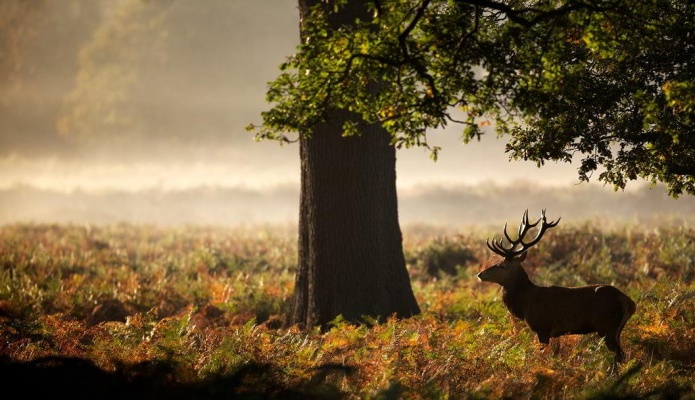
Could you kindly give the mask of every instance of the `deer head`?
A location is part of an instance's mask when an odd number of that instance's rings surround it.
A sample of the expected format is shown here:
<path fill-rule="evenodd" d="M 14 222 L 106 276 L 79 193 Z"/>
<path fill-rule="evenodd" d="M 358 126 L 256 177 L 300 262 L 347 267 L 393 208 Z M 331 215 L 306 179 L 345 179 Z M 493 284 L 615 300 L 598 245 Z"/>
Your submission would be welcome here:
<path fill-rule="evenodd" d="M 510 246 L 505 246 L 502 238 L 490 241 L 486 239 L 486 244 L 491 251 L 502 257 L 499 261 L 478 274 L 478 278 L 483 281 L 487 281 L 497 283 L 503 286 L 511 285 L 521 277 L 527 278 L 525 271 L 521 268 L 521 264 L 526 258 L 527 250 L 539 242 L 547 229 L 554 227 L 559 223 L 560 217 L 555 221 L 547 222 L 544 208 L 542 211 L 542 217 L 534 223 L 530 223 L 528 215 L 528 210 L 525 211 L 518 230 L 518 234 L 516 239 L 512 239 L 507 231 L 507 223 L 504 227 L 504 237 Z M 539 225 L 537 224 L 542 223 L 536 235 L 531 241 L 525 243 L 525 237 L 530 230 Z"/>

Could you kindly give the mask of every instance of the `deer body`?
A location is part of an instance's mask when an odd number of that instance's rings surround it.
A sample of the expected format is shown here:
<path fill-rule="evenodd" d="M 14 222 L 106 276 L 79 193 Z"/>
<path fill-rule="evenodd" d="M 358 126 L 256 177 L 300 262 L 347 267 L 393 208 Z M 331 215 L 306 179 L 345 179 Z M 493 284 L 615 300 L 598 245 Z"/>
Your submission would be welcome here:
<path fill-rule="evenodd" d="M 523 237 L 530 228 L 535 226 L 542 220 L 530 225 L 527 212 L 519 229 L 519 238 L 515 240 L 510 239 L 505 227 L 505 236 L 512 246 L 505 249 L 500 239 L 487 247 L 502 257 L 490 267 L 478 274 L 479 280 L 497 283 L 503 287 L 503 301 L 508 310 L 516 317 L 524 321 L 537 336 L 540 343 L 549 344 L 550 338 L 571 334 L 581 334 L 596 333 L 605 340 L 606 345 L 615 355 L 615 362 L 623 361 L 623 352 L 620 345 L 620 335 L 628 319 L 634 314 L 636 307 L 634 302 L 626 295 L 614 286 L 602 284 L 577 287 L 537 286 L 530 280 L 521 263 L 525 260 L 528 248 L 538 242 L 546 229 L 556 226 L 557 222 L 546 223 L 543 212 L 543 224 L 534 240 L 528 244 L 523 242 Z"/>

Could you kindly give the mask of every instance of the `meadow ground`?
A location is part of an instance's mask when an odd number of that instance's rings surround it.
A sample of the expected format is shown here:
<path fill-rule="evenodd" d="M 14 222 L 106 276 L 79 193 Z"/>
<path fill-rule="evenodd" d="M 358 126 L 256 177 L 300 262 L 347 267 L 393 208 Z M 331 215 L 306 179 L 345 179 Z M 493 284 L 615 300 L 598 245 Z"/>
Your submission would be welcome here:
<path fill-rule="evenodd" d="M 616 223 L 599 227 L 589 221 L 555 228 L 530 253 L 525 265 L 535 283 L 570 286 L 591 283 L 612 283 L 637 301 L 637 312 L 627 324 L 622 339 L 627 361 L 611 374 L 612 355 L 596 335 L 562 337 L 558 355 L 540 345 L 525 324 L 513 320 L 501 302 L 499 286 L 479 282 L 475 276 L 489 258 L 484 238 L 498 235 L 497 229 L 470 226 L 459 230 L 414 225 L 404 229 L 404 246 L 413 287 L 423 313 L 413 319 L 376 321 L 372 326 L 355 326 L 337 319 L 329 331 L 303 331 L 284 324 L 296 270 L 296 232 L 293 226 L 264 226 L 240 228 L 185 226 L 172 228 L 121 224 L 102 226 L 19 224 L 0 226 L 0 371 L 5 391 L 16 389 L 26 395 L 65 395 L 74 398 L 227 398 L 468 399 L 536 398 L 540 399 L 695 398 L 695 228 L 677 223 L 661 226 Z"/>

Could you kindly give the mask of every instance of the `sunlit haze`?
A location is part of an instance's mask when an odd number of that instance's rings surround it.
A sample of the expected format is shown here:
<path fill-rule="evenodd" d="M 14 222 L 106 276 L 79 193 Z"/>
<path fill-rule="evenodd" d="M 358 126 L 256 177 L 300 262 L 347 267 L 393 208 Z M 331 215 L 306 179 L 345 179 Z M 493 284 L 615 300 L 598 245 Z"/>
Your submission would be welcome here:
<path fill-rule="evenodd" d="M 0 201 L 0 223 L 41 222 L 111 223 L 121 221 L 157 223 L 240 223 L 295 222 L 298 214 L 299 166 L 298 145 L 256 141 L 244 127 L 250 123 L 260 123 L 267 83 L 279 73 L 277 67 L 298 43 L 298 16 L 295 1 L 211 0 L 203 2 L 176 0 L 68 0 L 34 1 L 4 0 L 0 5 L 0 35 L 13 39 L 0 42 Z M 661 187 L 650 189 L 637 182 L 621 193 L 597 184 L 577 184 L 577 165 L 552 163 L 539 168 L 534 164 L 508 160 L 504 139 L 488 133 L 481 141 L 462 145 L 459 125 L 429 134 L 429 143 L 443 147 L 438 162 L 432 161 L 424 149 L 406 149 L 398 153 L 398 182 L 402 222 L 466 223 L 494 216 L 498 219 L 517 218 L 525 207 L 555 206 L 558 213 L 573 213 L 577 218 L 608 213 L 636 219 L 646 213 L 635 206 L 648 200 L 649 213 L 690 216 L 694 206 L 692 198 L 670 199 Z"/>

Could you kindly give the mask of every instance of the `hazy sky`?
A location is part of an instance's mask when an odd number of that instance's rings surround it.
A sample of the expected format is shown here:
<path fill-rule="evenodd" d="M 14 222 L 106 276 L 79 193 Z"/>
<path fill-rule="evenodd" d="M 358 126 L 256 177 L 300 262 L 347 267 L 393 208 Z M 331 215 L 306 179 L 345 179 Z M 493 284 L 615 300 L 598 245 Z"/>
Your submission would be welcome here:
<path fill-rule="evenodd" d="M 64 193 L 80 192 L 161 190 L 212 187 L 272 190 L 278 187 L 299 188 L 298 146 L 254 141 L 244 126 L 261 121 L 260 113 L 268 107 L 264 100 L 267 83 L 279 73 L 277 66 L 294 51 L 299 39 L 296 0 L 38 0 L 32 1 L 4 0 L 0 2 L 0 126 L 0 190 L 9 191 L 28 187 Z M 504 184 L 526 182 L 531 186 L 577 187 L 576 165 L 550 163 L 540 169 L 530 163 L 510 162 L 503 150 L 505 142 L 491 134 L 464 146 L 460 141 L 461 126 L 451 126 L 445 131 L 430 132 L 429 143 L 442 146 L 439 161 L 432 162 L 424 149 L 406 149 L 398 153 L 398 185 L 402 193 L 412 193 L 436 186 L 452 187 L 488 183 Z"/>
<path fill-rule="evenodd" d="M 298 146 L 254 142 L 244 126 L 260 122 L 260 112 L 268 106 L 264 101 L 266 85 L 278 72 L 277 67 L 298 43 L 298 18 L 295 0 L 208 0 L 204 2 L 189 0 L 95 0 L 54 0 L 31 7 L 16 0 L 15 16 L 31 34 L 16 47 L 18 71 L 13 82 L 3 79 L 3 93 L 8 100 L 2 106 L 0 186 L 7 188 L 20 182 L 44 188 L 61 189 L 106 187 L 136 189 L 147 187 L 187 187 L 206 184 L 261 186 L 299 182 Z M 445 132 L 432 132 L 430 141 L 443 147 L 439 162 L 432 162 L 422 148 L 400 151 L 398 183 L 402 187 L 438 182 L 510 182 L 523 179 L 545 184 L 576 182 L 575 166 L 549 165 L 539 170 L 531 163 L 510 163 L 503 151 L 504 142 L 490 135 L 479 143 L 460 144 L 460 126 L 452 126 Z M 110 119 L 123 119 L 120 127 Z"/>

